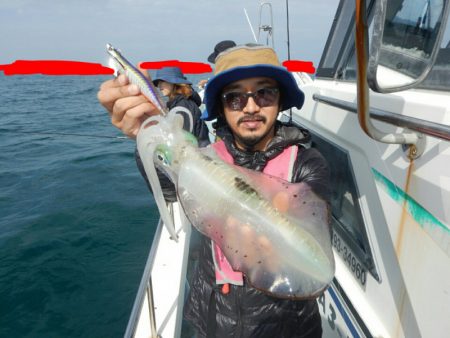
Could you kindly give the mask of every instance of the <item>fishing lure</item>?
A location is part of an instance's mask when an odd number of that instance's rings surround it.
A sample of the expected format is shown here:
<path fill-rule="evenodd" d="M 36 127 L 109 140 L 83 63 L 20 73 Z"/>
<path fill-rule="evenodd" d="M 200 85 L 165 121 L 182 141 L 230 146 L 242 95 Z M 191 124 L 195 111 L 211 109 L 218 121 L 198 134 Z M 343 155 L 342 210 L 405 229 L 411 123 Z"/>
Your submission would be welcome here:
<path fill-rule="evenodd" d="M 162 114 L 165 115 L 167 114 L 166 101 L 163 97 L 158 89 L 154 86 L 152 82 L 148 79 L 135 67 L 122 55 L 118 49 L 114 48 L 111 44 L 107 44 L 106 48 L 112 62 L 112 66 L 116 73 L 121 73 L 126 75 L 130 82 L 138 86 L 142 94 L 159 109 Z"/>
<path fill-rule="evenodd" d="M 234 270 L 243 272 L 252 286 L 277 297 L 296 299 L 302 299 L 316 296 L 328 286 L 334 275 L 334 261 L 331 245 L 327 204 L 313 192 L 306 183 L 290 183 L 281 179 L 226 163 L 220 159 L 212 148 L 198 148 L 195 137 L 182 129 L 183 118 L 171 111 L 164 116 L 160 115 L 150 117 L 143 124 L 137 136 L 137 146 L 157 204 L 161 217 L 174 239 L 176 239 L 173 222 L 162 193 L 156 169 L 165 173 L 175 185 L 180 203 L 188 220 L 202 233 L 211 238 L 222 250 Z M 138 85 L 146 85 L 143 81 L 134 80 L 130 78 L 130 82 L 137 81 Z M 135 72 L 126 72 L 127 76 L 135 76 Z"/>

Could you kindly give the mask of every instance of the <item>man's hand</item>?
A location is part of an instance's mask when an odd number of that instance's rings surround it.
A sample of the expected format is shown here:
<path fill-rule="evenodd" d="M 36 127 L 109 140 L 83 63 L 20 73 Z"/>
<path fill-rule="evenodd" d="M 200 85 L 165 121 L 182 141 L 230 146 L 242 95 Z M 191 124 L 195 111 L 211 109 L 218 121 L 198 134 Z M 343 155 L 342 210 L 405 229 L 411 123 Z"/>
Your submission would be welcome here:
<path fill-rule="evenodd" d="M 226 230 L 223 236 L 222 250 L 229 259 L 229 261 L 233 267 L 239 266 L 241 269 L 254 272 L 264 270 L 275 275 L 279 266 L 279 257 L 277 252 L 275 252 L 273 245 L 267 236 L 257 233 L 254 228 L 248 224 L 244 224 L 232 216 L 228 216 L 225 225 Z"/>
<path fill-rule="evenodd" d="M 110 114 L 112 124 L 123 132 L 127 137 L 135 138 L 143 122 L 149 117 L 160 113 L 158 109 L 141 94 L 138 85 L 130 84 L 124 74 L 118 77 L 107 81 L 101 84 L 100 89 L 97 95 L 99 101 L 106 109 Z"/>

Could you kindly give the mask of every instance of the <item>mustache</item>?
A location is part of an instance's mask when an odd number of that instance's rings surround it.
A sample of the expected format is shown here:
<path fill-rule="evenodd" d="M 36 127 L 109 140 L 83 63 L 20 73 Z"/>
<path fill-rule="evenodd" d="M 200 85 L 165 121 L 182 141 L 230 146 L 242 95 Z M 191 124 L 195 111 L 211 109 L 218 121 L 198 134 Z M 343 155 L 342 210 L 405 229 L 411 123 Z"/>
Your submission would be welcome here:
<path fill-rule="evenodd" d="M 261 115 L 246 115 L 238 119 L 237 123 L 238 125 L 244 122 L 259 121 L 261 121 L 265 123 L 267 119 L 266 118 L 265 116 Z"/>

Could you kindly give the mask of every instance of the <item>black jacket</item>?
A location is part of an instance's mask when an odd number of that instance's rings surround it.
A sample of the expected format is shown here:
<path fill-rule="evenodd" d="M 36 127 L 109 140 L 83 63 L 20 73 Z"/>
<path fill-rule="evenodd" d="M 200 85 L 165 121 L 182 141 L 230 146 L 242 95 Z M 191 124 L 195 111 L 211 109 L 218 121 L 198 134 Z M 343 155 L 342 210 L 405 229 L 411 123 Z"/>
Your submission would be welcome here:
<path fill-rule="evenodd" d="M 197 337 L 215 337 L 219 338 L 232 337 L 284 338 L 301 337 L 322 337 L 321 320 L 316 300 L 305 300 L 297 301 L 274 298 L 250 286 L 245 280 L 243 286 L 230 285 L 230 292 L 224 295 L 215 281 L 214 267 L 210 239 L 194 231 L 200 239 L 198 264 L 193 274 L 190 284 L 190 291 L 184 309 L 185 318 L 197 329 Z M 294 164 L 293 182 L 307 182 L 316 193 L 328 201 L 330 193 L 329 170 L 327 162 L 317 150 L 309 147 L 310 143 L 310 136 L 307 131 L 296 127 L 278 124 L 276 128 L 276 134 L 265 152 L 246 152 L 238 149 L 234 146 L 232 134 L 226 129 L 219 131 L 229 152 L 233 156 L 235 164 L 255 170 L 262 171 L 268 160 L 275 157 L 287 147 L 294 144 L 299 146 L 298 156 Z M 161 182 L 166 197 L 170 200 L 174 197 L 173 186 L 169 188 L 168 180 L 161 175 Z"/>
<path fill-rule="evenodd" d="M 265 338 L 322 337 L 321 320 L 316 300 L 305 300 L 297 301 L 275 298 L 253 288 L 244 279 L 244 286 L 230 285 L 230 292 L 225 295 L 220 291 L 220 287 L 215 284 L 214 265 L 212 257 L 211 240 L 199 234 L 201 241 L 199 263 L 192 279 L 190 293 L 184 309 L 185 318 L 195 326 L 199 337 L 252 337 Z M 299 151 L 294 167 L 293 182 L 307 182 L 316 193 L 328 201 L 330 194 L 329 169 L 326 161 L 316 149 L 309 148 L 310 136 L 308 131 L 294 127 L 278 124 L 275 137 L 264 152 L 244 152 L 235 147 L 230 133 L 226 130 L 222 130 L 221 134 L 228 150 L 233 157 L 235 164 L 259 171 L 263 170 L 268 160 L 275 157 L 287 147 L 294 144 L 299 145 Z"/>
<path fill-rule="evenodd" d="M 209 133 L 208 128 L 205 123 L 201 118 L 201 110 L 199 109 L 199 105 L 202 102 L 197 99 L 198 94 L 194 91 L 194 95 L 188 98 L 180 94 L 175 97 L 166 104 L 169 110 L 175 109 L 175 113 L 176 112 L 180 114 L 184 117 L 184 123 L 183 128 L 191 133 L 197 138 L 200 148 L 209 144 Z M 189 111 L 192 118 L 193 126 L 189 125 L 190 118 L 188 115 L 187 111 Z M 188 110 L 181 110 L 177 111 L 177 107 L 182 107 Z"/>

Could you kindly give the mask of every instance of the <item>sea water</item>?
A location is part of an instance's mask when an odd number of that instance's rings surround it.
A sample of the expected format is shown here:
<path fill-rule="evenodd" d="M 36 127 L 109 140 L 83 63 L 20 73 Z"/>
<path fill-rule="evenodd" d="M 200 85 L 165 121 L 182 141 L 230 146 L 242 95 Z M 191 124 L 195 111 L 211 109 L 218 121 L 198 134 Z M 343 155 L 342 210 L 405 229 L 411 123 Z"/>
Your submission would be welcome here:
<path fill-rule="evenodd" d="M 123 337 L 159 216 L 154 201 L 136 167 L 134 157 L 135 141 L 119 138 L 122 134 L 111 125 L 109 116 L 97 100 L 96 96 L 100 83 L 110 78 L 106 76 L 5 76 L 0 74 L 0 337 Z"/>

